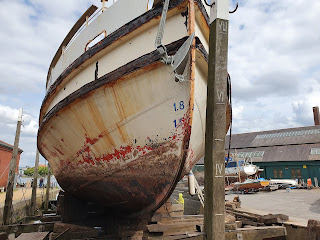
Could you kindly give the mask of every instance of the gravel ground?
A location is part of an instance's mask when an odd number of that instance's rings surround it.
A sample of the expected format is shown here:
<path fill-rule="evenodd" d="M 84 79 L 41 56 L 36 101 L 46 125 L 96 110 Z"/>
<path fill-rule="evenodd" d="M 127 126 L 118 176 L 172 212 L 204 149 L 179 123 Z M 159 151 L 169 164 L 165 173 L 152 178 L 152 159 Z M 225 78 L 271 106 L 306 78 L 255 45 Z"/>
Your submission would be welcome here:
<path fill-rule="evenodd" d="M 267 192 L 263 191 L 257 193 L 245 194 L 239 194 L 241 202 L 241 207 L 244 208 L 263 211 L 269 213 L 278 214 L 282 213 L 294 218 L 298 218 L 307 220 L 312 219 L 316 220 L 320 220 L 320 189 L 314 189 L 310 190 L 302 189 L 292 189 L 288 192 L 287 190 L 279 190 L 271 192 Z M 226 200 L 232 201 L 237 194 L 234 193 L 226 195 Z"/>

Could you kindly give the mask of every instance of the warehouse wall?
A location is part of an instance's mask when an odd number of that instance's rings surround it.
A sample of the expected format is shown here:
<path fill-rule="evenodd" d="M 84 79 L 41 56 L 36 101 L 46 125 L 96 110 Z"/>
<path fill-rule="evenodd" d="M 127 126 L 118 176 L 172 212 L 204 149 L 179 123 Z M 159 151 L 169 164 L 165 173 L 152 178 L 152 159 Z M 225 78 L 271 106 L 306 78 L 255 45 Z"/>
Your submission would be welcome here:
<path fill-rule="evenodd" d="M 302 179 L 306 182 L 308 178 L 311 178 L 314 185 L 314 177 L 317 177 L 318 181 L 320 181 L 320 161 L 293 161 L 289 162 L 255 162 L 254 164 L 265 170 L 260 176 L 268 179 L 272 178 L 273 179 Z"/>

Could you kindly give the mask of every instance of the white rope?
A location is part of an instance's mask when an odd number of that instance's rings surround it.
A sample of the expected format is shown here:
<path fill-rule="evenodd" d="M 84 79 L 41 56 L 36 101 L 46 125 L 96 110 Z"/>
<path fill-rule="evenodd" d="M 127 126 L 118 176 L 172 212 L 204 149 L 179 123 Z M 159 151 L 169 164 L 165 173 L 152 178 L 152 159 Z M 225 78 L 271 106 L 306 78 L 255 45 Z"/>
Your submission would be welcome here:
<path fill-rule="evenodd" d="M 10 164 L 11 163 L 9 163 L 4 171 L 0 177 L 0 180 L 8 168 Z"/>

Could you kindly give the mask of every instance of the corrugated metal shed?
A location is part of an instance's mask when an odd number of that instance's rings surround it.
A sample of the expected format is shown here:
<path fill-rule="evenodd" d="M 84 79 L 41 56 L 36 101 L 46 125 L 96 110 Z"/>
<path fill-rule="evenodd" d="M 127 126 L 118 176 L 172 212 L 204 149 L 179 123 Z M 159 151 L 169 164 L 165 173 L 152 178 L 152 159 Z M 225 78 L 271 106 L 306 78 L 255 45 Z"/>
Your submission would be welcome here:
<path fill-rule="evenodd" d="M 236 134 L 232 135 L 230 152 L 232 157 L 236 156 L 238 160 L 252 161 L 256 165 L 263 169 L 261 176 L 267 179 L 298 179 L 300 183 L 305 182 L 310 178 L 315 186 L 319 183 L 314 179 L 320 179 L 320 126 L 311 126 L 309 127 L 305 127 L 284 129 L 250 133 Z M 204 159 L 202 158 L 197 164 L 198 171 L 203 171 Z M 227 135 L 225 144 L 226 154 L 228 153 L 229 139 Z"/>
<path fill-rule="evenodd" d="M 232 135 L 231 142 L 231 153 L 235 153 L 237 151 L 238 158 L 242 158 L 240 153 L 246 153 L 263 152 L 263 156 L 256 157 L 256 156 L 249 158 L 254 162 L 270 162 L 305 161 L 320 160 L 320 154 L 310 154 L 312 148 L 320 148 L 320 126 L 308 126 L 310 127 L 290 128 L 277 130 L 257 132 L 237 134 Z M 229 134 L 226 138 L 225 146 L 226 154 L 229 144 Z M 203 158 L 196 164 L 202 165 L 204 161 Z"/>
<path fill-rule="evenodd" d="M 249 133 L 238 134 L 232 135 L 231 142 L 231 151 L 233 154 L 236 150 L 237 153 L 250 152 L 263 152 L 263 157 L 252 157 L 252 162 L 267 162 L 290 161 L 301 161 L 320 160 L 320 154 L 310 154 L 312 148 L 320 148 L 320 126 L 311 126 L 309 127 L 305 127 L 284 129 L 268 131 Z M 228 147 L 229 135 L 226 138 L 226 150 Z"/>
<path fill-rule="evenodd" d="M 277 130 L 258 132 L 249 133 L 237 134 L 232 135 L 231 148 L 236 149 L 258 147 L 264 147 L 290 145 L 296 144 L 313 143 L 320 143 L 320 126 L 308 126 L 310 127 L 290 128 Z M 229 134 L 226 138 L 226 147 L 227 149 L 229 138 Z"/>

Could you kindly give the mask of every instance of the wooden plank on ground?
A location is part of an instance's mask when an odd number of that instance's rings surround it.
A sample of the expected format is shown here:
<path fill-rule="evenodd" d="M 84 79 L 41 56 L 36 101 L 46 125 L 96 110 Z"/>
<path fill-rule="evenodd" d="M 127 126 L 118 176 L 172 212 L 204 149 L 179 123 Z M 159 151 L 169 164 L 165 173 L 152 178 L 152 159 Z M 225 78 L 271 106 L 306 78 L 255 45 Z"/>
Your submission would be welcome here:
<path fill-rule="evenodd" d="M 33 232 L 31 233 L 23 233 L 16 238 L 16 240 L 47 240 L 49 235 L 49 232 Z"/>
<path fill-rule="evenodd" d="M 20 235 L 21 233 L 40 232 L 53 231 L 54 225 L 54 223 L 50 222 L 49 223 L 45 222 L 41 223 L 25 224 L 20 224 L 8 225 L 0 226 L 0 232 L 5 231 L 8 235 L 14 232 L 16 236 Z"/>
<path fill-rule="evenodd" d="M 231 231 L 225 233 L 225 240 L 232 240 L 241 238 L 239 236 L 246 240 L 262 240 L 268 238 L 273 238 L 278 237 L 278 239 L 284 238 L 282 239 L 285 240 L 286 232 L 286 231 L 285 227 L 279 226 L 271 226 L 269 227 L 261 227 L 247 228 L 243 228 Z"/>
<path fill-rule="evenodd" d="M 7 240 L 8 238 L 8 234 L 5 232 L 1 232 L 0 235 L 0 240 Z"/>
<path fill-rule="evenodd" d="M 193 218 L 185 219 L 178 219 L 166 218 L 168 219 L 163 218 L 161 222 L 162 223 L 178 223 L 187 222 L 185 223 L 190 222 L 194 222 L 196 224 L 203 224 L 204 219 L 202 218 L 197 218 L 191 219 Z"/>
<path fill-rule="evenodd" d="M 162 222 L 170 222 L 183 221 L 187 220 L 196 221 L 202 220 L 203 222 L 204 216 L 205 215 L 183 215 L 181 216 L 164 217 L 163 217 L 161 221 Z"/>
<path fill-rule="evenodd" d="M 148 231 L 152 233 L 163 233 L 163 236 L 175 235 L 184 234 L 187 232 L 195 232 L 197 231 L 196 227 L 197 223 L 195 222 L 182 222 L 178 223 L 164 223 L 152 224 L 147 226 Z"/>
<path fill-rule="evenodd" d="M 258 220 L 258 221 L 263 223 L 267 225 L 276 224 L 281 224 L 289 220 L 289 217 L 287 215 L 281 214 L 268 214 L 270 215 L 265 215 L 260 217 Z"/>
<path fill-rule="evenodd" d="M 149 236 L 145 239 L 156 240 L 164 240 L 162 239 L 169 240 L 187 239 L 189 240 L 201 240 L 205 239 L 205 234 L 203 233 L 193 232 L 195 233 L 182 234 L 178 235 L 164 236 Z"/>
<path fill-rule="evenodd" d="M 184 205 L 182 204 L 172 204 L 172 210 L 173 212 L 178 211 L 184 211 Z"/>
<path fill-rule="evenodd" d="M 43 222 L 54 222 L 61 221 L 61 216 L 59 215 L 54 215 L 50 216 L 43 216 L 39 219 Z"/>
<path fill-rule="evenodd" d="M 314 220 L 310 220 L 308 221 L 307 230 L 307 234 L 305 240 L 316 240 L 320 239 L 320 221 Z"/>
<path fill-rule="evenodd" d="M 74 239 L 91 238 L 98 237 L 99 233 L 98 230 L 91 227 L 84 226 L 72 224 L 68 224 L 58 222 L 54 224 L 54 233 L 60 235 L 58 234 L 62 235 L 66 238 L 70 239 Z"/>

